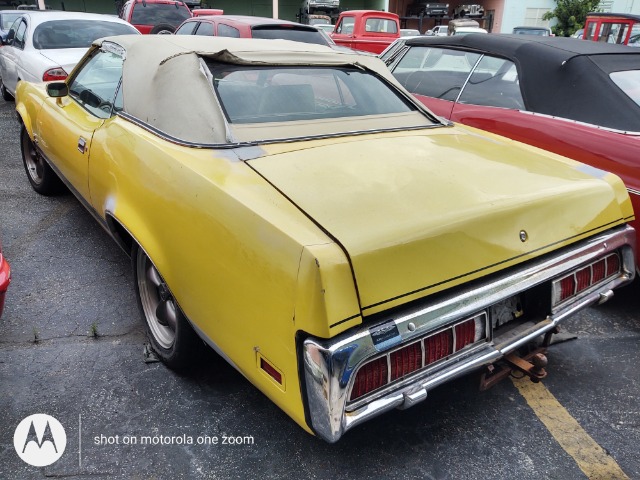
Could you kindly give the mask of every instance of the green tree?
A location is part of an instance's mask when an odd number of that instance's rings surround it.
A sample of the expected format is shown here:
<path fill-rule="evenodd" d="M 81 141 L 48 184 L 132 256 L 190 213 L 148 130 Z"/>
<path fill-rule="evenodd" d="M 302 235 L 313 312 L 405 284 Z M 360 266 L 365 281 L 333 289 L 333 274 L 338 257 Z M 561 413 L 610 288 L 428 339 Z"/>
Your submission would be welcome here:
<path fill-rule="evenodd" d="M 584 27 L 587 13 L 596 11 L 599 5 L 599 0 L 556 0 L 557 5 L 555 9 L 546 13 L 543 17 L 544 20 L 550 20 L 557 17 L 557 24 L 551 29 L 556 36 L 570 36 L 578 30 Z"/>

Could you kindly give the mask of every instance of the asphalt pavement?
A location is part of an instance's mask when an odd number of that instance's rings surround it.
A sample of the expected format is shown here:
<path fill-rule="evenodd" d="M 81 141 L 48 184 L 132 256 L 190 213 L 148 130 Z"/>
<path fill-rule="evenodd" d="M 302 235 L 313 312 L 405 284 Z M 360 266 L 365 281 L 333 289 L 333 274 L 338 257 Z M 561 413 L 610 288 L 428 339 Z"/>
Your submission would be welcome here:
<path fill-rule="evenodd" d="M 590 462 L 566 446 L 555 427 L 560 419 L 541 420 L 542 415 L 509 379 L 488 391 L 478 392 L 478 376 L 467 376 L 434 390 L 426 401 L 410 409 L 385 414 L 348 432 L 337 444 L 330 445 L 306 433 L 238 373 L 210 352 L 190 372 L 178 374 L 157 363 L 145 363 L 143 323 L 136 306 L 129 260 L 72 195 L 41 197 L 30 188 L 21 161 L 18 124 L 11 101 L 0 103 L 0 232 L 4 253 L 12 265 L 13 276 L 0 326 L 0 479 L 85 478 L 167 479 L 328 478 L 498 479 L 640 479 L 640 283 L 620 289 L 609 303 L 582 313 L 564 323 L 564 329 L 578 338 L 552 345 L 544 388 L 578 424 L 563 432 L 570 439 L 590 438 L 610 463 L 596 474 L 584 465 Z M 13 438 L 23 419 L 35 414 L 47 414 L 58 420 L 66 432 L 66 445 L 60 459 L 47 467 L 31 466 L 20 457 Z"/>

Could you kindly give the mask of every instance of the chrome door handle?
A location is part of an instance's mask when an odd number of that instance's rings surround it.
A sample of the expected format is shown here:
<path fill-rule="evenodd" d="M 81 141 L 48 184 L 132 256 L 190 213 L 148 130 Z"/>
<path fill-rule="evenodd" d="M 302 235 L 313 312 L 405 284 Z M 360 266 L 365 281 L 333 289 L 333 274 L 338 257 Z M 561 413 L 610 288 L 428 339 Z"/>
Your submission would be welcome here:
<path fill-rule="evenodd" d="M 86 140 L 82 137 L 80 137 L 78 141 L 77 147 L 80 152 L 80 153 L 84 154 L 86 150 Z"/>

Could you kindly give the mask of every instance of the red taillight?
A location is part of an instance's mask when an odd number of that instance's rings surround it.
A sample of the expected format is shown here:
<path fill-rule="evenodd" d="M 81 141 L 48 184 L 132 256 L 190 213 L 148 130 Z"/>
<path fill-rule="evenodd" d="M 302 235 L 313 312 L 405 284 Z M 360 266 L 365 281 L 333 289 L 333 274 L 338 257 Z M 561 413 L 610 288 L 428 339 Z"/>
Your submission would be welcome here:
<path fill-rule="evenodd" d="M 606 273 L 607 277 L 615 274 L 620 272 L 620 260 L 617 255 L 613 255 L 606 258 Z"/>
<path fill-rule="evenodd" d="M 390 357 L 391 381 L 401 378 L 421 368 L 422 364 L 422 351 L 421 344 L 418 342 L 391 353 Z"/>
<path fill-rule="evenodd" d="M 456 339 L 455 346 L 455 350 L 458 351 L 468 345 L 473 343 L 475 340 L 476 327 L 474 319 L 471 319 L 455 326 L 455 333 Z"/>
<path fill-rule="evenodd" d="M 433 364 L 487 337 L 487 316 L 484 312 L 474 317 L 417 340 L 410 344 L 400 347 L 362 365 L 357 371 L 349 400 L 353 401 L 390 383 L 400 380 Z"/>
<path fill-rule="evenodd" d="M 613 276 L 620 274 L 621 270 L 621 261 L 618 253 L 613 253 L 573 272 L 561 279 L 553 282 L 553 306 L 557 305 L 570 298 L 600 283 Z"/>
<path fill-rule="evenodd" d="M 44 73 L 42 79 L 44 82 L 53 81 L 65 80 L 68 75 L 66 71 L 61 68 L 57 67 L 48 70 Z"/>
<path fill-rule="evenodd" d="M 368 393 L 373 391 L 387 383 L 387 358 L 386 356 L 365 364 L 359 370 L 355 380 L 350 399 L 354 400 Z"/>
<path fill-rule="evenodd" d="M 575 276 L 577 285 L 576 289 L 576 293 L 583 291 L 588 288 L 591 284 L 591 271 L 590 267 L 586 267 L 577 271 Z"/>
<path fill-rule="evenodd" d="M 603 259 L 592 265 L 592 283 L 596 283 L 602 280 L 606 277 L 606 264 L 604 259 Z"/>
<path fill-rule="evenodd" d="M 575 289 L 576 283 L 573 275 L 565 278 L 560 281 L 560 290 L 559 301 L 562 301 L 574 295 L 575 293 Z"/>
<path fill-rule="evenodd" d="M 448 329 L 425 339 L 424 341 L 425 351 L 425 365 L 428 365 L 437 361 L 449 355 L 453 352 L 453 337 L 452 330 Z"/>

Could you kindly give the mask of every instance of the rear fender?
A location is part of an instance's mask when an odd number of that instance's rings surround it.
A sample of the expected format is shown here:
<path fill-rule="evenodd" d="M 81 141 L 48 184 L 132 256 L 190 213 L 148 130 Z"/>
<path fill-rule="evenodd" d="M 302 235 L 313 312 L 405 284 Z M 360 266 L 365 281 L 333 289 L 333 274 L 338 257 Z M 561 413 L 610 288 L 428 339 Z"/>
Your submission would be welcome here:
<path fill-rule="evenodd" d="M 18 121 L 25 127 L 31 138 L 33 141 L 34 135 L 34 120 L 44 101 L 44 96 L 46 93 L 38 90 L 32 85 L 26 82 L 19 82 L 16 89 L 16 112 L 18 117 Z"/>

